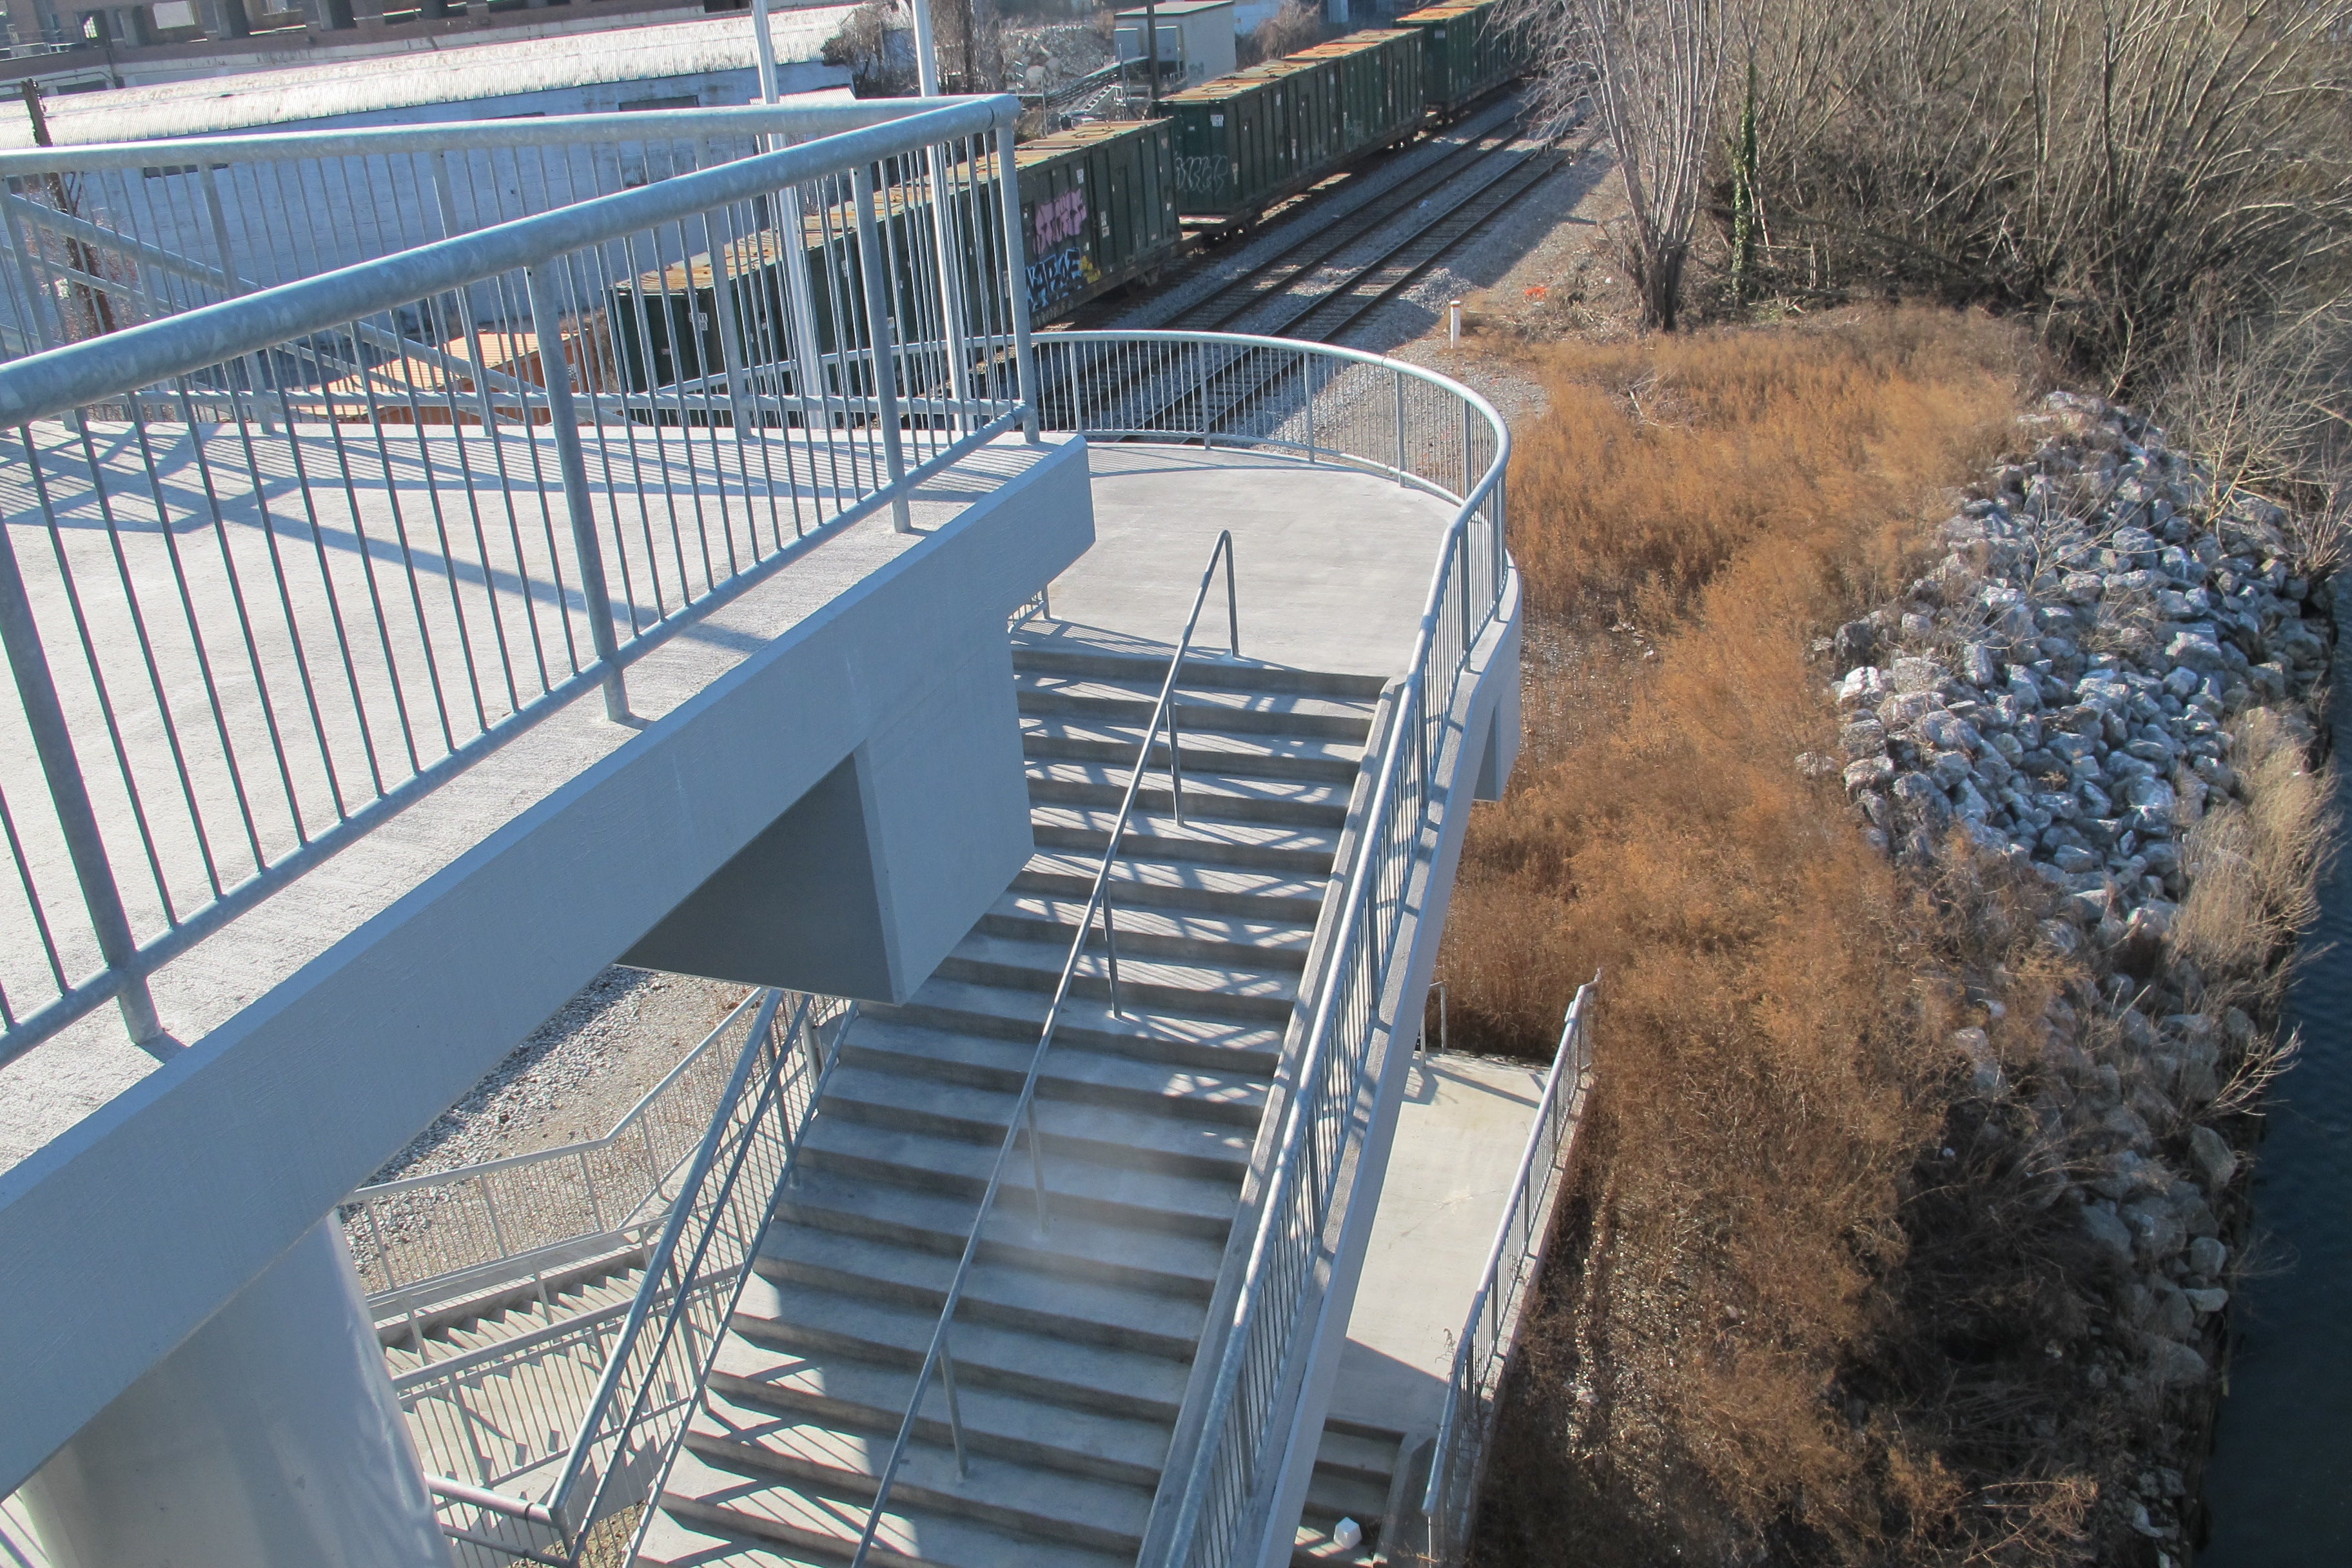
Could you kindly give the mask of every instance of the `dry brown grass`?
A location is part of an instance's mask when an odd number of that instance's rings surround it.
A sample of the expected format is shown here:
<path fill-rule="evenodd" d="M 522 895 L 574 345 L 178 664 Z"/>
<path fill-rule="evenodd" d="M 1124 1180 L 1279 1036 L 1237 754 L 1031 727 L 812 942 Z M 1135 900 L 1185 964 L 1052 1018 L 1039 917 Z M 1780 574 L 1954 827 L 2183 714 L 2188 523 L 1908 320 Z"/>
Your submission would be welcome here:
<path fill-rule="evenodd" d="M 2011 331 L 1941 312 L 1901 310 L 1819 329 L 1713 333 L 1598 348 L 1559 344 L 1537 358 L 1553 416 L 1515 437 L 1513 544 L 1537 615 L 1589 617 L 1632 614 L 1651 623 L 1676 612 L 1749 545 L 1771 540 L 1799 546 L 1826 527 L 1837 537 L 1816 553 L 1821 592 L 1801 595 L 1809 610 L 1847 604 L 1886 577 L 1911 537 L 1906 527 L 1926 493 L 1966 476 L 2001 443 L 2014 407 L 2022 350 Z"/>
<path fill-rule="evenodd" d="M 2017 335 L 1981 319 L 1899 310 L 1820 328 L 1709 334 L 1604 349 L 1557 347 L 1545 362 L 1552 416 L 1520 437 L 1511 523 L 1542 641 L 1562 624 L 1637 610 L 1655 656 L 1551 665 L 1605 675 L 1583 721 L 1472 825 L 1442 958 L 1459 1041 L 1487 1049 L 1540 1051 L 1578 978 L 1604 970 L 1596 1115 L 1527 1379 L 1486 1501 L 1480 1557 L 1492 1564 L 1724 1560 L 1769 1541 L 1802 1543 L 1800 1559 L 1855 1560 L 1892 1539 L 1945 1529 L 1963 1485 L 1891 1412 L 1854 1408 L 1840 1378 L 1901 1309 L 1884 1284 L 1907 1253 L 1900 1213 L 1919 1150 L 1938 1138 L 1955 1067 L 1938 1043 L 1967 1018 L 1957 985 L 1921 985 L 1939 931 L 1999 897 L 1979 889 L 1922 904 L 1858 838 L 1836 784 L 1801 777 L 1795 753 L 1832 748 L 1833 722 L 1808 642 L 1903 580 L 1942 497 L 2000 453 L 2033 371 Z M 2003 1506 L 2063 1518 L 2064 1497 L 2018 1494 Z"/>

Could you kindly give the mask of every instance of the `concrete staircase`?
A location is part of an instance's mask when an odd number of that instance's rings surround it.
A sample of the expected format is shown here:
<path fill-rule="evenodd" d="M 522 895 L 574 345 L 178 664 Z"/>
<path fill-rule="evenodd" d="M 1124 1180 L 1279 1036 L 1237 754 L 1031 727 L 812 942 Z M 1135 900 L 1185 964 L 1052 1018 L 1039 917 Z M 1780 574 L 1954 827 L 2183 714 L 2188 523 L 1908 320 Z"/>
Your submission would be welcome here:
<path fill-rule="evenodd" d="M 1087 957 L 1041 1080 L 1038 1116 L 1050 1223 L 1041 1226 L 1022 1156 L 992 1210 L 950 1341 L 971 1468 L 961 1478 L 936 1379 L 869 1562 L 959 1568 L 1127 1568 L 1139 1548 L 1338 847 L 1381 682 L 1197 659 L 1179 693 L 1186 822 L 1175 823 L 1161 743 L 1114 866 L 1124 1013 L 1113 1013 L 1100 942 Z M 645 1552 L 648 1562 L 842 1564 L 853 1552 L 1096 872 L 1165 668 L 1164 658 L 1023 643 L 1015 647 L 1036 852 L 992 908 L 906 1005 L 865 1007 L 852 1029 L 668 1483 Z"/>
<path fill-rule="evenodd" d="M 411 1319 L 396 1317 L 379 1322 L 376 1329 L 393 1376 L 528 1335 L 581 1317 L 625 1305 L 635 1298 L 643 1277 L 644 1252 L 635 1249 L 579 1264 L 543 1278 L 507 1284 L 493 1290 L 437 1306 Z"/>

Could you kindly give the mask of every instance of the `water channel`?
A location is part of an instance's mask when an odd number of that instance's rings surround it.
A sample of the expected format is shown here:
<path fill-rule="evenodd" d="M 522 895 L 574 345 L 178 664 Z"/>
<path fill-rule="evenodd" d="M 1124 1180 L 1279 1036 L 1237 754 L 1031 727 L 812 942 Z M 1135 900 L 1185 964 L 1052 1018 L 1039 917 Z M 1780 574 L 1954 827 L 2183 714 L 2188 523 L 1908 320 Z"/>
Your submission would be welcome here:
<path fill-rule="evenodd" d="M 2340 858 L 2323 889 L 2321 919 L 2305 941 L 2322 952 L 2298 976 L 2289 999 L 2289 1018 L 2304 1034 L 2301 1061 L 2274 1086 L 2267 1137 L 2259 1149 L 2254 1185 L 2256 1266 L 2233 1301 L 2234 1352 L 2206 1489 L 2212 1531 L 2199 1568 L 2332 1568 L 2352 1563 L 2352 854 Z M 2340 666 L 2330 716 L 2339 742 L 2352 742 L 2352 670 Z M 2337 807 L 2352 818 L 2352 744 L 2339 744 Z M 2337 575 L 2337 626 L 2352 630 L 2352 585 Z"/>

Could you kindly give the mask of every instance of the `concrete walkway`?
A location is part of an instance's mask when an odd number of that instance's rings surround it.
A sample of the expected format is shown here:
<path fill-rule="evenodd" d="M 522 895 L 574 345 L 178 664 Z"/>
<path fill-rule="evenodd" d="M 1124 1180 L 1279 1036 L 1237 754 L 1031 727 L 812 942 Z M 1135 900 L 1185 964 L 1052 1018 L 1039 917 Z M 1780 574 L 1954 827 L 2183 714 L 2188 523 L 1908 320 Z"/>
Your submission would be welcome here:
<path fill-rule="evenodd" d="M 1028 629 L 1089 642 L 1134 642 L 1162 648 L 1176 640 L 1220 531 L 1233 531 L 1242 654 L 1248 660 L 1318 671 L 1399 677 L 1404 674 L 1453 507 L 1423 492 L 1362 471 L 1244 452 L 1108 443 L 1090 449 L 1097 543 L 1052 585 L 1053 621 Z M 1211 654 L 1225 650 L 1227 627 L 1222 568 L 1195 634 L 1195 646 Z"/>
<path fill-rule="evenodd" d="M 1413 1061 L 1328 1414 L 1421 1436 L 1434 1427 L 1440 1416 L 1462 1320 L 1477 1288 L 1543 1087 L 1545 1068 L 1532 1064 L 1452 1055 L 1429 1055 Z"/>

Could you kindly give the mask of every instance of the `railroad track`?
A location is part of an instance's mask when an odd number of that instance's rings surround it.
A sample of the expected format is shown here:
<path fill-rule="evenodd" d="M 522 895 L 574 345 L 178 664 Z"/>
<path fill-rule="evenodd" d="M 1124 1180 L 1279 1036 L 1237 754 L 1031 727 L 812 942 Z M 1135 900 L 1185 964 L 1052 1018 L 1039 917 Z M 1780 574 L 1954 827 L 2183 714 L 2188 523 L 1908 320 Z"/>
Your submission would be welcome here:
<path fill-rule="evenodd" d="M 1181 310 L 1163 325 L 1171 330 L 1216 331 L 1284 290 L 1337 254 L 1413 211 L 1423 200 L 1478 168 L 1482 162 L 1507 149 L 1523 123 L 1523 113 L 1514 101 L 1502 116 L 1436 162 L 1318 227 L 1300 221 L 1300 237 Z"/>
<path fill-rule="evenodd" d="M 1213 332 L 1249 317 L 1243 329 L 1253 334 L 1328 342 L 1412 285 L 1454 248 L 1511 207 L 1567 161 L 1557 144 L 1526 142 L 1520 136 L 1522 117 L 1517 106 L 1461 148 L 1255 265 L 1165 321 L 1165 330 Z M 1288 398 L 1280 373 L 1244 353 L 1195 380 L 1176 374 L 1182 353 L 1142 354 L 1089 375 L 1083 395 L 1097 408 L 1128 404 L 1129 428 L 1151 429 L 1169 414 L 1197 428 L 1238 429 Z M 1372 253 L 1334 268 L 1329 261 L 1409 215 L 1415 220 Z M 1312 294 L 1295 288 L 1302 279 L 1327 283 Z"/>

